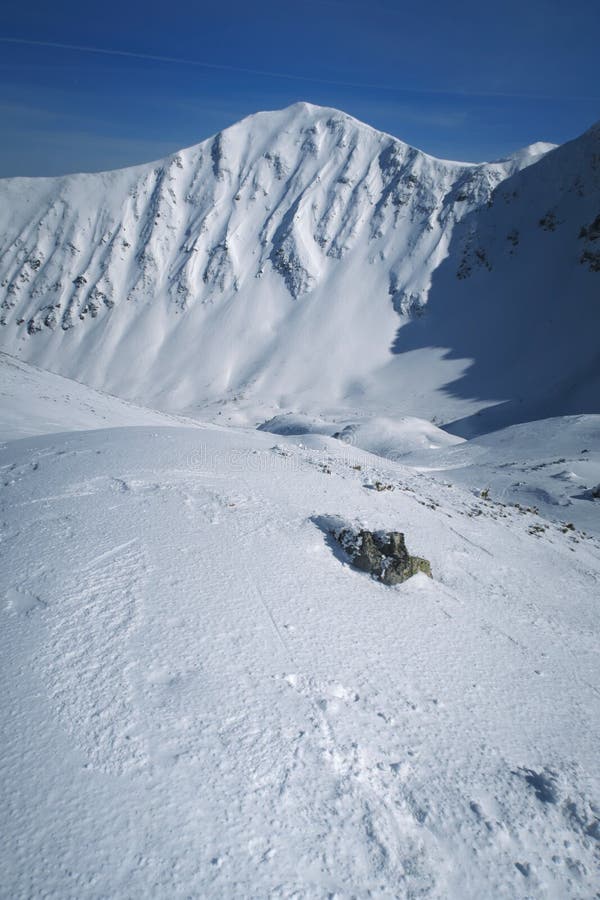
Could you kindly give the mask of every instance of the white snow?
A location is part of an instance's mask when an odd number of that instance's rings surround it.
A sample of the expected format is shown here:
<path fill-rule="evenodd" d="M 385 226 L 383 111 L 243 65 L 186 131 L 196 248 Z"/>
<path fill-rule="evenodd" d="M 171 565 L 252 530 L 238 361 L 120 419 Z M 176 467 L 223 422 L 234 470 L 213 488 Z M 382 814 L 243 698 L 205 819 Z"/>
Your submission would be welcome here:
<path fill-rule="evenodd" d="M 449 359 L 443 326 L 449 323 L 469 335 L 470 311 L 456 315 L 472 288 L 455 277 L 467 240 L 497 187 L 525 166 L 524 176 L 559 151 L 537 144 L 501 161 L 477 165 L 437 160 L 338 111 L 301 103 L 284 110 L 254 115 L 207 141 L 154 164 L 114 172 L 49 179 L 9 179 L 0 182 L 0 348 L 23 359 L 121 397 L 167 411 L 206 416 L 206 403 L 220 404 L 216 410 L 253 424 L 289 409 L 317 415 L 344 408 L 349 417 L 366 410 L 382 416 L 409 415 L 451 422 L 510 397 L 500 376 L 483 397 L 462 391 L 448 396 L 444 386 L 459 379 L 487 350 L 484 323 L 459 357 Z M 573 195 L 568 224 L 557 235 L 535 234 L 542 255 L 573 230 L 572 240 L 557 254 L 554 246 L 547 278 L 581 269 L 575 307 L 586 307 L 597 278 L 577 263 L 579 227 L 594 218 L 598 188 L 590 161 L 599 141 L 586 138 L 589 158 L 580 166 L 584 196 Z M 555 182 L 550 177 L 525 208 L 534 223 L 554 204 Z M 490 226 L 504 252 L 507 232 L 521 224 L 522 210 L 518 203 Z M 390 351 L 408 325 L 411 342 L 422 333 L 426 343 L 398 357 Z M 447 255 L 448 284 L 438 291 L 436 274 Z M 521 278 L 520 262 L 505 258 L 502 267 L 518 268 L 510 277 Z M 476 299 L 489 288 L 475 279 Z M 574 169 L 573 153 L 568 151 L 564 171 Z M 545 303 L 543 282 L 533 307 Z M 544 415 L 573 411 L 549 408 Z M 467 236 L 455 226 L 464 221 Z"/>
<path fill-rule="evenodd" d="M 516 425 L 466 442 L 437 454 L 414 453 L 405 460 L 420 471 L 438 473 L 441 480 L 449 478 L 480 493 L 487 490 L 491 498 L 499 503 L 537 508 L 546 519 L 566 525 L 573 523 L 579 528 L 600 535 L 600 504 L 594 496 L 594 490 L 600 482 L 600 415 L 583 415 L 543 420 Z"/>
<path fill-rule="evenodd" d="M 6 354 L 0 352 L 0 442 L 30 436 L 65 431 L 93 429 L 127 425 L 162 425 L 185 424 L 193 426 L 194 422 L 141 407 L 32 366 Z"/>
<path fill-rule="evenodd" d="M 278 436 L 240 428 L 144 426 L 44 435 L 3 445 L 1 609 L 4 700 L 0 708 L 3 731 L 0 875 L 5 896 L 107 897 L 326 897 L 588 897 L 597 886 L 598 814 L 598 614 L 600 550 L 599 538 L 562 528 L 533 513 L 505 507 L 430 473 L 387 460 L 324 435 Z M 388 589 L 343 563 L 321 525 L 327 516 L 405 532 L 409 551 L 430 558 L 435 579 L 420 576 Z M 533 449 L 514 432 L 505 451 Z M 470 442 L 428 454 L 469 453 Z M 373 491 L 376 480 L 394 490 Z"/>
<path fill-rule="evenodd" d="M 559 899 L 596 897 L 600 886 L 600 616 L 600 378 L 597 363 L 600 128 L 559 149 L 537 144 L 501 162 L 476 166 L 436 160 L 335 111 L 302 104 L 249 118 L 213 139 L 154 165 L 102 175 L 0 182 L 0 455 L 0 730 L 0 894 L 8 898 L 341 898 Z M 332 522 L 405 533 L 408 551 L 431 561 L 432 573 L 389 588 L 353 568 L 328 531 Z"/>
<path fill-rule="evenodd" d="M 447 433 L 430 422 L 413 417 L 402 417 L 390 418 L 367 416 L 351 421 L 342 419 L 335 422 L 300 414 L 289 413 L 276 416 L 260 425 L 258 430 L 285 435 L 322 434 L 335 437 L 345 443 L 387 458 L 396 459 L 416 451 L 425 449 L 432 450 L 462 443 L 462 439 Z"/>

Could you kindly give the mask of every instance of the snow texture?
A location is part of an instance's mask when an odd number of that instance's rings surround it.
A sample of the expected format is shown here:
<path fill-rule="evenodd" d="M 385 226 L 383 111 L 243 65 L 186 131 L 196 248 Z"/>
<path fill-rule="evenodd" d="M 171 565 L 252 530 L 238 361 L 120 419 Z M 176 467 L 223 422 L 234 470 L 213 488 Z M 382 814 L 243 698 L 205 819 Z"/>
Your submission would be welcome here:
<path fill-rule="evenodd" d="M 446 898 L 591 897 L 598 888 L 599 744 L 598 602 L 600 578 L 600 535 L 563 527 L 540 514 L 500 504 L 433 472 L 377 456 L 324 435 L 281 436 L 209 425 L 195 428 L 144 426 L 43 435 L 9 442 L 2 447 L 0 604 L 3 678 L 0 878 L 6 897 L 419 897 Z M 337 516 L 366 528 L 404 531 L 411 551 L 430 559 L 435 580 L 419 574 L 402 585 L 388 588 L 346 564 L 321 519 Z M 560 452 L 572 454 L 584 435 L 596 438 L 593 465 L 598 466 L 598 416 L 564 429 Z M 424 452 L 430 460 L 464 452 L 479 460 L 482 484 L 490 484 L 482 456 L 496 452 L 486 440 Z M 521 425 L 504 440 L 504 453 L 534 458 L 536 438 Z M 105 397 L 105 415 L 121 417 L 123 403 Z"/>
<path fill-rule="evenodd" d="M 11 900 L 39 897 L 84 900 L 143 898 L 430 898 L 434 900 L 557 900 L 598 897 L 600 862 L 600 441 L 599 296 L 600 126 L 559 148 L 536 144 L 499 163 L 472 165 L 436 160 L 337 111 L 300 104 L 279 112 L 259 114 L 161 162 L 117 172 L 0 182 L 0 568 L 0 631 L 3 698 L 0 707 L 0 895 Z M 433 579 L 419 573 L 392 587 L 355 568 L 331 531 L 402 533 L 411 553 L 430 561 Z"/>

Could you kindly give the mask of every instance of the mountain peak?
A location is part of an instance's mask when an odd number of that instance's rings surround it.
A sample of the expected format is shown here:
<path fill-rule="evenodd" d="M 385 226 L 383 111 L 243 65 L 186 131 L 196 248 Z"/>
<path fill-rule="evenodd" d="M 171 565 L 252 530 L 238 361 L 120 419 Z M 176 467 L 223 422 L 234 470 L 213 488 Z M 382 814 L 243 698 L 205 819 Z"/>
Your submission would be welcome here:
<path fill-rule="evenodd" d="M 561 225 L 549 199 L 556 186 L 553 159 L 559 161 L 580 194 L 587 186 L 574 180 L 583 157 L 581 141 L 547 154 L 548 145 L 533 145 L 503 161 L 487 164 L 466 164 L 437 160 L 334 109 L 299 102 L 282 110 L 258 113 L 198 144 L 156 163 L 108 173 L 47 179 L 0 181 L 0 347 L 89 384 L 157 406 L 179 409 L 239 392 L 257 393 L 276 402 L 279 395 L 318 395 L 336 402 L 359 391 L 388 363 L 399 325 L 430 313 L 430 299 L 443 259 L 459 254 L 450 278 L 452 287 L 469 275 L 485 297 L 488 289 L 476 280 L 518 253 L 521 226 L 512 221 L 512 204 L 522 182 L 506 188 L 507 217 L 501 221 L 496 263 L 489 261 L 484 240 L 473 237 L 486 210 L 500 194 L 503 181 L 527 165 L 548 177 L 536 177 L 533 222 L 543 221 L 552 230 Z M 587 210 L 577 214 L 576 250 L 595 266 L 595 245 L 577 244 L 579 231 L 595 219 Z M 594 141 L 584 135 L 586 153 L 591 160 Z M 132 371 L 130 349 L 134 347 L 137 364 Z M 174 347 L 180 364 L 172 368 Z"/>
<path fill-rule="evenodd" d="M 244 132 L 253 132 L 261 130 L 274 136 L 279 132 L 283 132 L 291 128 L 299 130 L 305 130 L 314 127 L 345 127 L 357 129 L 381 137 L 384 133 L 336 108 L 320 106 L 304 101 L 298 101 L 286 107 L 270 110 L 264 110 L 251 114 L 222 130 L 222 134 L 233 131 Z"/>
<path fill-rule="evenodd" d="M 510 154 L 502 161 L 510 160 L 518 163 L 520 168 L 530 164 L 542 156 L 555 149 L 559 145 L 552 143 L 539 141 L 523 147 Z"/>

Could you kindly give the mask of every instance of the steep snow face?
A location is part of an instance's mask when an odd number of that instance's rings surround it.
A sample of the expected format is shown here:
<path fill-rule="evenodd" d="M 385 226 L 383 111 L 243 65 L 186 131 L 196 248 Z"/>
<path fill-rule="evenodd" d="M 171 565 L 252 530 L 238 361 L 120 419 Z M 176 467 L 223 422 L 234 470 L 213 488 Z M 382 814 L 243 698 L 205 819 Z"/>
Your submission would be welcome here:
<path fill-rule="evenodd" d="M 154 164 L 115 172 L 50 179 L 11 179 L 0 183 L 0 345 L 25 359 L 112 392 L 165 408 L 192 410 L 207 400 L 249 393 L 285 406 L 290 395 L 350 404 L 370 392 L 373 373 L 386 364 L 398 324 L 424 310 L 434 270 L 445 256 L 456 222 L 488 202 L 495 187 L 513 172 L 537 159 L 548 147 L 537 145 L 499 163 L 472 165 L 437 160 L 336 110 L 298 104 L 282 111 L 254 115 L 207 141 Z"/>
<path fill-rule="evenodd" d="M 465 436 L 532 419 L 600 411 L 600 353 L 598 347 L 598 327 L 600 323 L 600 124 L 577 139 L 548 153 L 534 165 L 504 181 L 493 193 L 489 204 L 466 216 L 454 231 L 445 260 L 433 276 L 426 323 L 410 323 L 398 333 L 395 349 L 401 354 L 395 364 L 402 367 L 402 355 L 408 353 L 417 369 L 425 369 L 442 347 L 450 360 L 470 360 L 469 366 L 449 383 L 439 367 L 428 400 L 435 406 L 435 389 L 441 393 L 440 406 L 476 397 L 485 408 L 479 416 L 467 415 L 453 425 L 456 432 Z"/>

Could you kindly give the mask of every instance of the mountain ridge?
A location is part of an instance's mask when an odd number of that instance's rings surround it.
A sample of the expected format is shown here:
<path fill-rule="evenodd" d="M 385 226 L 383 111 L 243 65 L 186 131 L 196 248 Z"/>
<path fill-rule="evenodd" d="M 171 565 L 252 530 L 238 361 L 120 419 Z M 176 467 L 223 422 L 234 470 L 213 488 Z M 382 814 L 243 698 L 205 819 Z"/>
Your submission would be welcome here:
<path fill-rule="evenodd" d="M 111 172 L 0 182 L 0 323 L 0 347 L 35 364 L 115 394 L 169 411 L 192 413 L 211 403 L 262 401 L 274 412 L 293 403 L 395 409 L 399 391 L 413 407 L 403 411 L 420 415 L 409 359 L 402 377 L 384 385 L 378 373 L 389 367 L 389 349 L 398 328 L 426 311 L 433 275 L 447 256 L 457 225 L 489 204 L 495 188 L 525 166 L 525 172 L 548 155 L 548 145 L 532 145 L 504 161 L 478 164 L 438 160 L 339 111 L 300 103 L 277 112 L 256 113 L 201 143 L 154 163 Z M 474 406 L 461 400 L 441 412 L 441 419 L 450 421 Z M 445 365 L 443 378 L 453 379 L 457 367 Z"/>
<path fill-rule="evenodd" d="M 358 126 L 403 144 L 410 149 L 439 162 L 467 167 L 475 167 L 488 164 L 511 162 L 529 151 L 535 157 L 561 145 L 545 141 L 536 141 L 518 148 L 514 151 L 498 158 L 476 161 L 455 160 L 445 157 L 439 157 L 386 131 L 379 129 L 336 107 L 331 107 L 304 101 L 298 101 L 285 107 L 259 111 L 251 113 L 198 141 L 180 148 L 162 157 L 157 157 L 149 161 L 120 167 L 90 171 L 78 170 L 58 175 L 30 175 L 0 176 L 0 183 L 4 181 L 55 181 L 81 176 L 100 176 L 120 172 L 142 169 L 163 164 L 185 151 L 191 151 L 206 143 L 213 141 L 218 135 L 260 118 L 304 109 L 312 113 L 325 113 L 341 116 Z"/>

